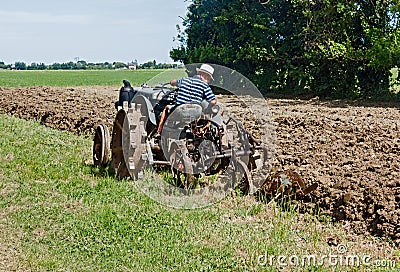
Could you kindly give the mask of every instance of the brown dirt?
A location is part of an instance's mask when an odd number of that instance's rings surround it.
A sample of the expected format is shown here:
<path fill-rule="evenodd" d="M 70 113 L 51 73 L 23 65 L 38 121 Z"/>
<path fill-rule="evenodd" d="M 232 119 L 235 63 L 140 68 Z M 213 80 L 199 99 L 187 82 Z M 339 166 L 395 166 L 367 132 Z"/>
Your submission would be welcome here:
<path fill-rule="evenodd" d="M 274 164 L 274 170 L 290 169 L 299 173 L 307 183 L 316 182 L 320 185 L 312 197 L 312 202 L 321 208 L 322 212 L 331 216 L 334 221 L 346 222 L 355 233 L 369 233 L 376 236 L 391 238 L 398 247 L 400 243 L 400 104 L 371 103 L 332 101 L 326 102 L 316 99 L 304 101 L 294 100 L 268 99 L 269 110 L 272 114 L 276 131 L 277 153 Z M 98 87 L 80 88 L 29 87 L 31 88 L 0 88 L 0 111 L 27 119 L 34 119 L 49 127 L 90 136 L 96 124 L 104 122 L 111 127 L 115 115 L 114 102 L 118 96 L 118 91 Z M 226 104 L 240 114 L 241 110 L 233 102 L 235 98 L 228 96 L 220 96 L 219 100 Z"/>
<path fill-rule="evenodd" d="M 64 131 L 69 131 L 78 134 L 91 135 L 94 128 L 100 121 L 112 126 L 115 111 L 114 106 L 114 102 L 118 96 L 118 92 L 105 88 L 61 88 L 45 87 L 13 88 L 0 88 L 0 109 L 10 114 L 26 119 L 34 119 L 49 127 Z"/>

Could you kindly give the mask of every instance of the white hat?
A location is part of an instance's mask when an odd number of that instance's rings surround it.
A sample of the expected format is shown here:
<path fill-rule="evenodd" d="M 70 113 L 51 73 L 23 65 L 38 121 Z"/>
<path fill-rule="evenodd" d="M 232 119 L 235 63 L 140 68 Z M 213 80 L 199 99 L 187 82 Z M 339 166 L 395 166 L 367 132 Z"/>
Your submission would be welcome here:
<path fill-rule="evenodd" d="M 211 76 L 212 79 L 215 79 L 213 78 L 214 68 L 210 65 L 206 64 L 202 64 L 200 68 L 196 68 L 197 73 L 198 72 L 202 72 L 207 74 Z"/>

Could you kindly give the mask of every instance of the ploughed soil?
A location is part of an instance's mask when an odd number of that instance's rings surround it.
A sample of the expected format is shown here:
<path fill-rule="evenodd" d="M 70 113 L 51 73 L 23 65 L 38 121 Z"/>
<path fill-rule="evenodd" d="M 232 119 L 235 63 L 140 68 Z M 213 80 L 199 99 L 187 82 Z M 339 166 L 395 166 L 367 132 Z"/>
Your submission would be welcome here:
<path fill-rule="evenodd" d="M 307 185 L 316 182 L 320 186 L 311 194 L 311 203 L 317 205 L 323 213 L 331 216 L 334 221 L 346 223 L 350 231 L 361 234 L 368 233 L 378 237 L 389 238 L 399 247 L 400 243 L 400 104 L 363 102 L 321 101 L 317 98 L 309 100 L 266 99 L 276 132 L 276 154 L 272 170 L 293 170 L 301 175 Z M 111 129 L 116 111 L 113 105 L 119 95 L 117 89 L 97 87 L 77 88 L 31 87 L 27 88 L 0 88 L 0 111 L 22 118 L 39 120 L 43 124 L 52 128 L 90 136 L 95 126 L 101 122 L 106 123 Z M 245 120 L 249 115 L 242 110 L 238 99 L 231 96 L 219 96 L 219 101 Z M 254 123 L 245 121 L 245 125 L 251 130 Z M 262 103 L 260 109 L 266 106 Z"/>

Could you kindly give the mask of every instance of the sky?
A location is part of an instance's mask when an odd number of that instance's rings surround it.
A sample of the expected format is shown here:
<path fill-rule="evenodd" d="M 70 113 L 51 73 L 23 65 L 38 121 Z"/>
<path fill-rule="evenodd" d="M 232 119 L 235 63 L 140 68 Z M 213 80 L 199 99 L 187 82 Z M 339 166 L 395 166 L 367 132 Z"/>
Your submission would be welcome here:
<path fill-rule="evenodd" d="M 157 63 L 172 63 L 168 52 L 174 47 L 178 47 L 178 42 L 172 40 L 177 36 L 176 24 L 182 24 L 182 19 L 186 14 L 186 9 L 189 3 L 184 0 L 34 0 L 30 1 L 22 0 L 14 0 L 12 1 L 4 1 L 0 7 L 0 61 L 10 64 L 21 61 L 29 65 L 34 62 L 49 64 L 81 60 L 88 62 L 110 62 L 119 61 L 124 63 L 136 60 L 140 63 L 156 60 Z"/>

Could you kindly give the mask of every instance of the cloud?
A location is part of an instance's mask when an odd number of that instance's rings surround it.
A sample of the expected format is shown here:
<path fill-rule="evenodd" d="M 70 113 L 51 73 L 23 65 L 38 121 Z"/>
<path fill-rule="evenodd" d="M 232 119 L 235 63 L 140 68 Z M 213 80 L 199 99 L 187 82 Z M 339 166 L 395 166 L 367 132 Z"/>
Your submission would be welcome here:
<path fill-rule="evenodd" d="M 86 24 L 90 22 L 90 17 L 86 15 L 76 14 L 62 14 L 40 13 L 27 12 L 15 11 L 8 11 L 0 10 L 0 23 L 3 24 L 29 23 L 46 24 Z"/>

